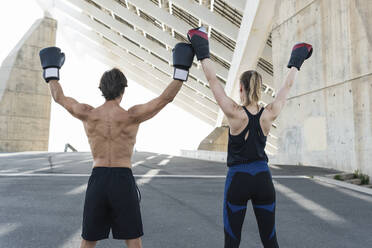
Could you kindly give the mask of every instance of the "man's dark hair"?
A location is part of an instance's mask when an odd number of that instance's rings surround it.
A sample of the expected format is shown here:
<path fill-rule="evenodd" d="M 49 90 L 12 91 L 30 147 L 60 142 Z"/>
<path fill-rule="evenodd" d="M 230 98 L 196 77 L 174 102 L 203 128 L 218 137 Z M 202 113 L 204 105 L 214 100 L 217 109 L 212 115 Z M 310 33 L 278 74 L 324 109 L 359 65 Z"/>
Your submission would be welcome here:
<path fill-rule="evenodd" d="M 124 92 L 125 87 L 127 87 L 127 80 L 123 73 L 118 69 L 116 68 L 112 68 L 114 69 L 104 72 L 104 73 L 101 78 L 99 88 L 101 91 L 106 100 L 113 100 L 123 94 Z"/>

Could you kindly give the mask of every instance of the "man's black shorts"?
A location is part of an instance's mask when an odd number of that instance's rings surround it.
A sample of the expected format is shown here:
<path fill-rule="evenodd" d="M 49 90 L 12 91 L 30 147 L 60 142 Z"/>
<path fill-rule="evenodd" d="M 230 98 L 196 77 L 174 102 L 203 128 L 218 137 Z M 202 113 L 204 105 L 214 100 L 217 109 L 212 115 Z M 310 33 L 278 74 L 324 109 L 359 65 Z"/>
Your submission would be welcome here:
<path fill-rule="evenodd" d="M 136 184 L 131 169 L 127 168 L 109 167 L 94 167 L 89 179 L 86 193 L 83 218 L 82 238 L 89 241 L 95 241 L 108 238 L 111 228 L 114 239 L 134 239 L 143 235 L 143 229 L 140 211 L 139 200 Z"/>

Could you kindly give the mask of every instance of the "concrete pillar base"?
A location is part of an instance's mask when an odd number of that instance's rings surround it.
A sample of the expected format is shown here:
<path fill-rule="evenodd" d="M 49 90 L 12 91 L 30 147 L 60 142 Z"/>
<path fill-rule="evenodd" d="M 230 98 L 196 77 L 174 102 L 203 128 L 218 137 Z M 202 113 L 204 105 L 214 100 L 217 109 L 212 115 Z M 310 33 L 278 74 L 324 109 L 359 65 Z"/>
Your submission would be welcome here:
<path fill-rule="evenodd" d="M 33 25 L 11 52 L 1 65 L 0 70 L 0 152 L 42 151 L 48 150 L 51 98 L 48 86 L 44 81 L 42 77 L 42 69 L 40 65 L 39 54 L 40 49 L 50 46 L 55 46 L 57 25 L 56 20 L 49 18 L 46 18 L 36 21 Z"/>
<path fill-rule="evenodd" d="M 228 141 L 228 130 L 229 130 L 227 126 L 221 126 L 223 127 L 218 127 L 213 130 L 200 144 L 198 148 L 198 150 L 216 151 L 225 152 L 227 151 Z"/>

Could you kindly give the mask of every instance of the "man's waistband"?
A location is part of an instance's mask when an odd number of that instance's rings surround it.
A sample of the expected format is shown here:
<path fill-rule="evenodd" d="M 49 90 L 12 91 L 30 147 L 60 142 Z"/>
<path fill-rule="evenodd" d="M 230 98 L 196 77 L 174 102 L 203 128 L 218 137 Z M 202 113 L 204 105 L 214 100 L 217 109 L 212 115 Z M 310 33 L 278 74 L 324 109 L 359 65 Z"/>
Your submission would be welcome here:
<path fill-rule="evenodd" d="M 127 174 L 128 174 L 132 175 L 132 171 L 131 168 L 125 167 L 110 167 L 106 166 L 108 167 L 94 167 L 92 171 L 92 176 L 93 174 L 110 173 Z"/>

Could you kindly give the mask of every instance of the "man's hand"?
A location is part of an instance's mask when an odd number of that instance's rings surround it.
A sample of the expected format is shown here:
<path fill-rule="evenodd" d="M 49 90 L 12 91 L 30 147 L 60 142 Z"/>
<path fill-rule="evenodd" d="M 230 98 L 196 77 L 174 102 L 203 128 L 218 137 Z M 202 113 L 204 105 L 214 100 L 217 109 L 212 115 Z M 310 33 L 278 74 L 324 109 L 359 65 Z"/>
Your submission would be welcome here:
<path fill-rule="evenodd" d="M 65 54 L 61 53 L 61 49 L 56 47 L 49 47 L 41 50 L 39 54 L 42 67 L 44 69 L 43 76 L 43 77 L 47 83 L 51 80 L 59 80 L 59 69 L 63 66 L 65 59 Z"/>
<path fill-rule="evenodd" d="M 189 72 L 189 69 L 192 65 L 194 57 L 194 51 L 191 45 L 186 43 L 178 43 L 172 51 L 173 51 L 173 60 L 174 72 L 173 76 L 174 80 L 187 81 L 188 76 Z"/>

